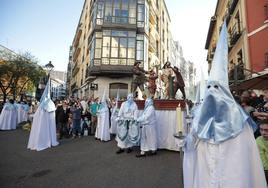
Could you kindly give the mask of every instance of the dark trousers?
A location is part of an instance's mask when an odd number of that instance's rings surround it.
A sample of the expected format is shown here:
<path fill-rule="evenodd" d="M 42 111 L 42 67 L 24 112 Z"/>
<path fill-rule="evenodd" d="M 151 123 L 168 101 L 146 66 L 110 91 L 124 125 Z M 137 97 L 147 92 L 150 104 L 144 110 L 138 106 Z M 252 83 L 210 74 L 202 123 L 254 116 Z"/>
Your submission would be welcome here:
<path fill-rule="evenodd" d="M 68 137 L 68 132 L 67 123 L 57 123 L 57 127 L 59 134 L 59 135 L 60 140 L 63 136 Z"/>
<path fill-rule="evenodd" d="M 81 119 L 73 119 L 73 135 L 78 135 L 76 134 L 81 135 Z"/>

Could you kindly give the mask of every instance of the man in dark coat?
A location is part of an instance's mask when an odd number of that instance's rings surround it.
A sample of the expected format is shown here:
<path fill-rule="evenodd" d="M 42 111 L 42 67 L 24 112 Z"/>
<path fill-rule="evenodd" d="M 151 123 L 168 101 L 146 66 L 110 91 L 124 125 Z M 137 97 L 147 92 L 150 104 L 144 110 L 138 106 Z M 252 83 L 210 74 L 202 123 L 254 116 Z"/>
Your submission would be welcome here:
<path fill-rule="evenodd" d="M 67 124 L 70 111 L 70 110 L 67 105 L 66 101 L 64 101 L 62 105 L 58 105 L 56 111 L 56 122 L 57 128 L 59 132 L 59 139 L 63 139 L 61 138 L 65 135 L 66 136 L 68 135 Z"/>
<path fill-rule="evenodd" d="M 176 93 L 179 88 L 183 96 L 183 99 L 186 99 L 185 90 L 184 91 L 185 84 L 181 74 L 178 68 L 179 67 L 173 66 L 175 67 L 171 69 L 174 71 L 175 75 L 175 79 L 173 83 L 174 87 L 173 99 L 174 98 L 175 98 Z"/>
<path fill-rule="evenodd" d="M 142 62 L 135 62 L 132 70 L 133 72 L 132 88 L 131 89 L 131 90 L 133 94 L 136 90 L 138 86 L 143 93 L 144 91 L 144 84 L 146 80 L 146 78 L 145 74 L 147 74 L 149 73 L 142 68 L 138 65 Z"/>

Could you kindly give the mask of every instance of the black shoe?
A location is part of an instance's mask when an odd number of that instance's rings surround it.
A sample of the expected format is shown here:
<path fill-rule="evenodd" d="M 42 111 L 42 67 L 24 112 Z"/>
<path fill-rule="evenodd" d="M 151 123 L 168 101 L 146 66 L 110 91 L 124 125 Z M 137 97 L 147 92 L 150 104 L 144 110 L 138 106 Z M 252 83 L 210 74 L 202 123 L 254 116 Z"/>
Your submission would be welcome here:
<path fill-rule="evenodd" d="M 127 153 L 133 152 L 132 151 L 132 149 L 130 148 L 128 148 L 126 152 Z"/>
<path fill-rule="evenodd" d="M 146 155 L 144 154 L 137 154 L 136 156 L 137 158 L 146 157 Z"/>
<path fill-rule="evenodd" d="M 120 149 L 116 151 L 116 154 L 119 154 L 124 152 L 124 150 L 120 148 Z"/>
<path fill-rule="evenodd" d="M 152 151 L 147 154 L 150 156 L 152 156 L 157 154 L 157 152 L 156 151 Z"/>

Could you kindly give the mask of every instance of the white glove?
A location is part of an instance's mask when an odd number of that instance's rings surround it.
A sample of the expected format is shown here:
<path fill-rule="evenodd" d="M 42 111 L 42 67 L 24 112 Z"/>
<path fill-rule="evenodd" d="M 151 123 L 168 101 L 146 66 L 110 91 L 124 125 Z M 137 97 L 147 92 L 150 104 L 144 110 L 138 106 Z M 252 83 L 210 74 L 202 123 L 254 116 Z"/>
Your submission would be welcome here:
<path fill-rule="evenodd" d="M 183 139 L 176 139 L 175 143 L 176 141 L 176 146 L 179 147 L 184 147 L 185 145 L 185 140 Z"/>

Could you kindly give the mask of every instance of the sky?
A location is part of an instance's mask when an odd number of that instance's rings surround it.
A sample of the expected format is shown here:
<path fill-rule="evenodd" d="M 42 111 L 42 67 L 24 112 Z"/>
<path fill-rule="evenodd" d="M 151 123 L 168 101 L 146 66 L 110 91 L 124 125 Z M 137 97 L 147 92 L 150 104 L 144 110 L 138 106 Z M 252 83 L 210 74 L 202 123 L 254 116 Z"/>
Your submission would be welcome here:
<path fill-rule="evenodd" d="M 66 71 L 68 62 L 69 48 L 72 42 L 83 6 L 84 0 L 0 0 L 0 44 L 16 52 L 29 52 L 38 59 L 40 65 L 46 65 L 50 60 L 55 67 L 54 70 Z M 187 61 L 192 61 L 199 67 L 207 67 L 206 59 L 207 51 L 204 49 L 210 20 L 210 17 L 214 15 L 217 0 L 166 0 L 166 4 L 171 18 L 171 28 L 173 39 L 179 41 L 183 49 L 184 56 Z"/>

